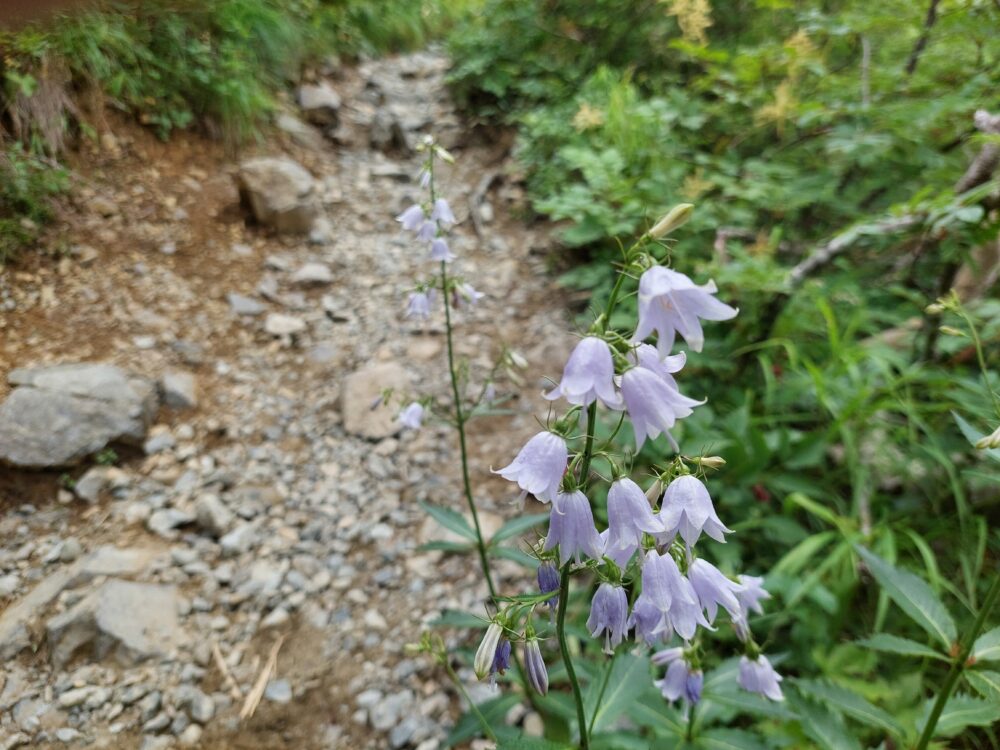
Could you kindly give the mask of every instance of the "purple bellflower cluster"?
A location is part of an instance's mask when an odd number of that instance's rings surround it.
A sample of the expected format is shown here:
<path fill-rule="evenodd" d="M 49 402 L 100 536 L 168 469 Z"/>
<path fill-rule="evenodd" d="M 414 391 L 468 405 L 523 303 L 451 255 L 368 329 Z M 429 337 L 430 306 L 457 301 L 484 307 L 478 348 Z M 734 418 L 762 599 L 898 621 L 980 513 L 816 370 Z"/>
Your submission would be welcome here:
<path fill-rule="evenodd" d="M 607 309 L 573 349 L 555 386 L 543 395 L 552 402 L 561 399 L 569 404 L 567 413 L 530 439 L 509 464 L 495 472 L 517 485 L 522 500 L 528 495 L 549 506 L 549 530 L 537 548 L 539 593 L 530 605 L 560 609 L 556 639 L 560 639 L 568 576 L 581 571 L 598 580 L 585 627 L 609 655 L 627 639 L 653 649 L 652 662 L 666 671 L 656 683 L 666 701 L 696 705 L 702 696 L 704 643 L 707 634 L 717 630 L 723 612 L 744 648 L 737 682 L 741 688 L 777 701 L 783 700 L 779 676 L 751 637 L 749 615 L 763 613 L 761 602 L 769 597 L 760 577 L 727 575 L 696 551 L 702 535 L 722 544 L 732 531 L 719 517 L 704 479 L 704 470 L 724 465 L 722 458 L 675 456 L 645 490 L 622 469 L 631 459 L 614 455 L 611 439 L 596 447 L 594 422 L 599 406 L 613 413 L 620 429 L 626 417 L 632 425 L 636 452 L 662 435 L 675 454 L 680 449 L 671 432 L 703 402 L 682 393 L 676 378 L 688 362 L 685 352 L 672 353 L 678 334 L 692 352 L 701 352 L 705 340 L 701 321 L 725 321 L 737 316 L 737 310 L 717 299 L 715 283 L 695 284 L 687 275 L 661 265 L 646 247 L 686 220 L 690 207 L 677 207 L 626 253 L 625 271 L 619 277 Z M 477 672 L 483 677 L 497 672 L 490 655 L 503 662 L 504 637 L 523 641 L 528 682 L 544 693 L 549 686 L 530 613 L 520 625 L 525 606 L 523 600 L 495 613 L 477 657 Z M 630 338 L 607 327 L 622 282 L 634 272 L 638 277 L 638 323 Z M 604 529 L 597 528 L 590 490 L 592 458 L 596 457 L 611 466 Z M 582 719 L 583 711 L 567 649 L 561 649 Z M 655 344 L 646 343 L 655 333 Z"/>

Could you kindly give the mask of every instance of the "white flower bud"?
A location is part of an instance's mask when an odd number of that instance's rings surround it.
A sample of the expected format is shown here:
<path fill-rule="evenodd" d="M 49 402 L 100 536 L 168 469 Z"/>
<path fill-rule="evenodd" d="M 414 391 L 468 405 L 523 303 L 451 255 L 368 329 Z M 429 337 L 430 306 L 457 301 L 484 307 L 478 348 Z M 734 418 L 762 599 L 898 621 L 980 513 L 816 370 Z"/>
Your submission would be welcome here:
<path fill-rule="evenodd" d="M 649 230 L 648 235 L 654 239 L 659 239 L 681 226 L 688 221 L 694 210 L 694 205 L 686 203 L 674 207 Z"/>
<path fill-rule="evenodd" d="M 474 670 L 478 679 L 482 680 L 489 675 L 503 629 L 499 623 L 493 622 L 489 626 L 483 639 L 477 651 L 474 662 Z"/>
<path fill-rule="evenodd" d="M 1000 448 L 1000 426 L 992 433 L 985 436 L 976 442 L 975 448 L 982 450 Z"/>

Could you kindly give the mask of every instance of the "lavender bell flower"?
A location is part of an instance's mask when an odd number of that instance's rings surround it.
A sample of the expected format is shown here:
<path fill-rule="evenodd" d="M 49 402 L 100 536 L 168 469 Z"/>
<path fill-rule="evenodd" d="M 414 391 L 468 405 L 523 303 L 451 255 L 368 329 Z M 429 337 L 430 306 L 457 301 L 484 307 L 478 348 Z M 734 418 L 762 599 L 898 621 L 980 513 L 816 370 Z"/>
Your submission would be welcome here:
<path fill-rule="evenodd" d="M 568 463 L 568 451 L 565 440 L 552 432 L 544 431 L 535 435 L 522 448 L 511 464 L 495 472 L 510 481 L 516 482 L 522 491 L 522 497 L 529 492 L 543 502 L 548 502 L 557 494 Z"/>
<path fill-rule="evenodd" d="M 446 228 L 456 223 L 456 219 L 452 211 L 448 202 L 443 198 L 438 198 L 434 203 L 431 219 L 437 221 Z"/>
<path fill-rule="evenodd" d="M 472 285 L 463 282 L 456 285 L 454 291 L 454 302 L 456 307 L 460 307 L 463 301 L 467 303 L 471 306 L 475 306 L 485 295 L 485 294 L 476 290 Z"/>
<path fill-rule="evenodd" d="M 665 534 L 657 539 L 662 543 L 669 543 L 679 532 L 689 549 L 696 543 L 702 532 L 718 542 L 725 542 L 724 534 L 733 532 L 723 525 L 716 513 L 711 498 L 705 485 L 693 475 L 682 475 L 673 480 L 667 488 L 664 494 L 659 514 L 665 529 Z"/>
<path fill-rule="evenodd" d="M 431 313 L 431 307 L 433 300 L 433 291 L 423 292 L 418 291 L 410 294 L 408 300 L 408 304 L 405 317 L 409 318 L 414 317 L 420 319 L 428 319 Z"/>
<path fill-rule="evenodd" d="M 641 448 L 647 438 L 654 439 L 664 432 L 667 436 L 674 450 L 678 449 L 676 442 L 669 432 L 676 420 L 691 415 L 693 407 L 702 403 L 682 395 L 654 372 L 644 367 L 633 367 L 622 375 L 621 390 L 625 405 L 633 425 L 637 450 Z"/>
<path fill-rule="evenodd" d="M 440 261 L 449 262 L 454 261 L 456 257 L 450 250 L 447 241 L 441 237 L 437 237 L 431 241 L 429 258 L 433 261 Z"/>
<path fill-rule="evenodd" d="M 659 639 L 667 639 L 674 631 L 685 640 L 691 640 L 699 625 L 710 629 L 710 624 L 705 620 L 696 594 L 690 582 L 682 574 L 670 554 L 661 555 L 651 549 L 646 556 L 642 571 L 642 592 L 633 610 L 629 625 L 636 627 L 636 634 L 651 644 Z"/>
<path fill-rule="evenodd" d="M 581 561 L 581 552 L 592 559 L 600 560 L 604 554 L 599 534 L 596 529 L 589 501 L 581 491 L 575 491 L 571 493 L 559 493 L 553 498 L 548 532 L 544 548 L 547 551 L 559 546 L 560 565 L 564 566 L 573 557 L 578 565 Z"/>
<path fill-rule="evenodd" d="M 613 653 L 613 649 L 621 643 L 628 629 L 628 600 L 625 590 L 621 587 L 605 582 L 599 586 L 593 598 L 590 614 L 587 621 L 587 627 L 593 637 L 597 638 L 603 630 L 605 634 L 605 641 L 604 652 L 609 655 Z"/>
<path fill-rule="evenodd" d="M 657 349 L 651 345 L 641 342 L 634 351 L 629 353 L 629 358 L 634 364 L 652 371 L 661 377 L 675 390 L 680 389 L 673 375 L 683 369 L 686 363 L 686 353 L 682 352 L 661 359 Z"/>
<path fill-rule="evenodd" d="M 608 533 L 606 551 L 635 550 L 641 542 L 643 533 L 663 533 L 664 529 L 662 523 L 652 512 L 649 502 L 640 487 L 631 479 L 624 477 L 613 482 L 607 495 Z"/>
<path fill-rule="evenodd" d="M 606 529 L 600 533 L 601 542 L 604 548 L 604 552 L 605 556 L 610 558 L 618 567 L 623 569 L 627 567 L 633 556 L 640 546 L 638 541 L 623 548 L 611 548 L 609 541 L 610 537 L 610 529 Z"/>
<path fill-rule="evenodd" d="M 502 626 L 496 622 L 491 622 L 477 651 L 474 661 L 474 670 L 478 679 L 482 680 L 490 673 L 503 630 Z"/>
<path fill-rule="evenodd" d="M 415 430 L 420 428 L 422 424 L 422 420 L 424 412 L 424 407 L 418 402 L 413 402 L 406 407 L 401 413 L 399 417 L 400 422 L 404 427 Z"/>
<path fill-rule="evenodd" d="M 710 623 L 714 622 L 719 606 L 724 607 L 734 620 L 741 618 L 743 611 L 738 598 L 738 593 L 743 587 L 728 578 L 712 564 L 700 558 L 693 561 L 688 570 L 688 577 L 707 615 L 707 619 Z"/>
<path fill-rule="evenodd" d="M 423 223 L 425 219 L 425 215 L 423 209 L 418 205 L 412 205 L 397 217 L 396 220 L 401 223 L 403 229 L 407 231 L 416 231 Z"/>
<path fill-rule="evenodd" d="M 554 593 L 556 594 L 544 602 L 551 608 L 555 608 L 558 603 L 558 592 L 560 588 L 560 575 L 558 569 L 550 562 L 545 561 L 540 564 L 537 570 L 537 580 L 540 592 L 543 594 Z"/>
<path fill-rule="evenodd" d="M 768 599 L 772 596 L 762 587 L 764 578 L 744 575 L 738 577 L 740 589 L 735 593 L 740 606 L 739 616 L 734 616 L 732 620 L 738 638 L 742 641 L 746 642 L 750 636 L 749 621 L 749 612 L 753 611 L 759 614 L 763 614 L 763 608 L 760 603 L 760 599 Z"/>
<path fill-rule="evenodd" d="M 738 310 L 719 301 L 713 295 L 718 291 L 713 281 L 699 287 L 686 275 L 661 266 L 654 266 L 643 273 L 639 281 L 638 310 L 639 321 L 633 340 L 640 341 L 646 338 L 655 330 L 658 336 L 657 347 L 662 356 L 666 356 L 672 348 L 676 332 L 680 334 L 694 351 L 701 352 L 704 338 L 699 319 L 718 321 L 727 320 L 736 316 Z"/>
<path fill-rule="evenodd" d="M 430 242 L 435 238 L 437 231 L 437 225 L 432 221 L 427 220 L 420 225 L 416 232 L 417 239 L 422 242 Z"/>
<path fill-rule="evenodd" d="M 784 697 L 779 684 L 783 679 L 774 669 L 766 657 L 760 653 L 754 661 L 745 655 L 741 657 L 739 665 L 738 683 L 740 687 L 749 692 L 759 693 L 774 701 L 783 701 Z"/>
<path fill-rule="evenodd" d="M 663 679 L 659 680 L 654 683 L 661 691 L 664 698 L 672 703 L 681 698 L 692 704 L 697 703 L 701 697 L 703 682 L 703 673 L 699 670 L 693 670 L 681 653 L 673 656 L 668 660 L 660 660 L 660 664 L 668 664 L 667 671 Z M 657 663 L 656 658 L 659 654 L 654 656 L 654 663 Z M 683 652 L 681 648 L 676 650 Z M 668 652 L 659 652 L 663 654 Z"/>
<path fill-rule="evenodd" d="M 540 651 L 539 643 L 536 638 L 530 638 L 525 642 L 524 651 L 524 663 L 527 680 L 529 685 L 540 694 L 545 695 L 548 690 L 548 676 L 546 667 Z"/>
<path fill-rule="evenodd" d="M 491 684 L 495 684 L 497 674 L 502 675 L 506 672 L 510 665 L 511 652 L 512 648 L 510 643 L 506 638 L 502 638 L 497 646 L 490 669 L 490 680 Z"/>
<path fill-rule="evenodd" d="M 600 338 L 589 336 L 580 341 L 574 349 L 566 363 L 560 383 L 543 397 L 551 401 L 563 396 L 569 403 L 586 407 L 598 399 L 608 408 L 621 409 L 622 405 L 621 396 L 616 392 L 614 381 L 615 369 L 611 351 L 607 343 Z"/>

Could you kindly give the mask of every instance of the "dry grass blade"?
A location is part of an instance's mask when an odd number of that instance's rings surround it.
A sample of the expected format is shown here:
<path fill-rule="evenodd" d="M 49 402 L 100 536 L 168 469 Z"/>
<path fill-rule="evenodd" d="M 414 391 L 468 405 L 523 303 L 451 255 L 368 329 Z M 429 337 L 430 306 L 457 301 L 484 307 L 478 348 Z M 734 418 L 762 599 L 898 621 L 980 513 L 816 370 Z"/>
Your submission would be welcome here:
<path fill-rule="evenodd" d="M 243 698 L 241 690 L 232 675 L 228 667 L 216 641 L 213 639 L 211 645 L 213 657 L 217 667 L 222 674 L 224 683 L 234 700 L 238 701 Z"/>
<path fill-rule="evenodd" d="M 277 657 L 286 636 L 281 635 L 272 647 L 267 660 L 246 698 L 240 713 L 240 719 L 244 720 L 253 716 L 263 696 L 269 681 L 276 669 Z"/>

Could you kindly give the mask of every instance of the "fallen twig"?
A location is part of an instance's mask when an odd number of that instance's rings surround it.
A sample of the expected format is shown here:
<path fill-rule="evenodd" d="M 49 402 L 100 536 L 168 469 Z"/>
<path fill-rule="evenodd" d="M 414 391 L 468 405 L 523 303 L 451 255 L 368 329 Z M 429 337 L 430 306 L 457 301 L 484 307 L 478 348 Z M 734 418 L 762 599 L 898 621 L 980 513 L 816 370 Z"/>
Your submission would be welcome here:
<path fill-rule="evenodd" d="M 241 691 L 226 663 L 217 642 L 213 639 L 211 643 L 212 654 L 216 665 L 222 675 L 224 684 L 229 691 L 232 698 L 236 701 L 242 700 L 243 696 Z"/>
<path fill-rule="evenodd" d="M 267 660 L 259 674 L 252 688 L 248 694 L 240 712 L 240 719 L 245 720 L 253 716 L 265 692 L 268 683 L 276 670 L 277 657 L 286 636 L 282 635 L 278 637 L 270 652 Z"/>

